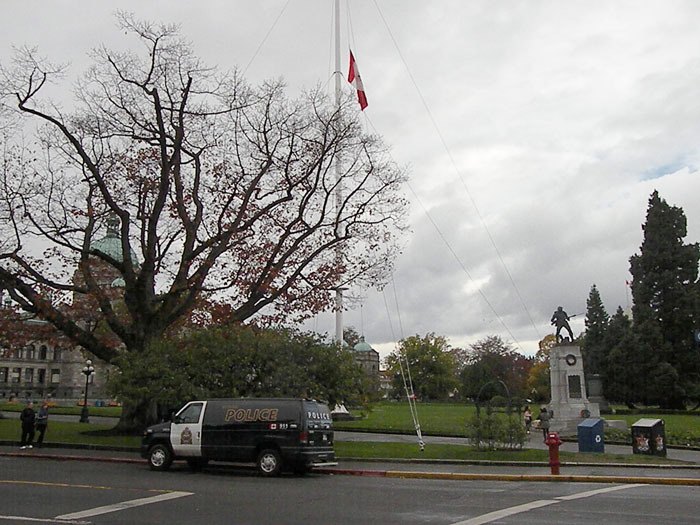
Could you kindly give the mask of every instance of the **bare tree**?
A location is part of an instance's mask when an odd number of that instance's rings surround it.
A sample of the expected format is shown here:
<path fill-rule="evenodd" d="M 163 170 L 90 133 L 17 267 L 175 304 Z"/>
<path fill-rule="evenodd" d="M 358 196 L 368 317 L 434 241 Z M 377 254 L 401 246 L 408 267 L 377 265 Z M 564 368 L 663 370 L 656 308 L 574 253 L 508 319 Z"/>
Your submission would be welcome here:
<path fill-rule="evenodd" d="M 403 171 L 396 167 L 378 136 L 365 134 L 348 100 L 338 109 L 317 89 L 292 100 L 287 97 L 281 80 L 251 87 L 236 73 L 221 73 L 202 64 L 174 27 L 141 22 L 121 13 L 118 18 L 122 29 L 136 36 L 144 52 L 117 52 L 102 47 L 94 51 L 94 64 L 75 86 L 75 106 L 68 112 L 42 96 L 52 82 L 60 80 L 63 70 L 38 57 L 36 50 L 20 49 L 13 64 L 0 70 L 4 108 L 13 100 L 17 114 L 39 124 L 33 142 L 21 144 L 6 132 L 0 173 L 0 284 L 22 309 L 46 320 L 77 344 L 110 363 L 120 352 L 140 352 L 183 317 L 189 315 L 202 298 L 228 303 L 231 323 L 248 319 L 299 320 L 331 306 L 333 288 L 349 284 L 380 286 L 391 269 L 408 205 L 402 195 Z M 117 251 L 95 242 L 108 231 Z"/>

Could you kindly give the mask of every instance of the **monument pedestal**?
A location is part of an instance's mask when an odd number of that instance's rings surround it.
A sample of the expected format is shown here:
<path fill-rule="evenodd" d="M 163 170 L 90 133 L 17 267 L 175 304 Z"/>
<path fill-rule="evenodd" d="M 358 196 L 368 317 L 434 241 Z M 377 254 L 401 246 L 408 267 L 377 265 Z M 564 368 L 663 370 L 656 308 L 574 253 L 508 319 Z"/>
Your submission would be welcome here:
<path fill-rule="evenodd" d="M 592 417 L 596 418 L 600 417 L 599 404 L 589 401 L 587 396 L 581 351 L 579 346 L 568 344 L 554 346 L 550 353 L 551 400 L 549 407 L 554 413 L 550 423 L 550 429 L 564 435 L 577 435 L 577 425 L 583 420 Z"/>

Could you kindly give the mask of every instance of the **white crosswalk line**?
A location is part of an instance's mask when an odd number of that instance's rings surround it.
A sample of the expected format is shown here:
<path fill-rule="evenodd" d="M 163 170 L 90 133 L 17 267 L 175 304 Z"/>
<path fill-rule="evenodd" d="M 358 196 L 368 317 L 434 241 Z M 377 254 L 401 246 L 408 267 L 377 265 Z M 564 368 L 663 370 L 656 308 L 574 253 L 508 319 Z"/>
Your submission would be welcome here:
<path fill-rule="evenodd" d="M 462 521 L 451 524 L 454 525 L 483 525 L 510 516 L 526 512 L 535 509 L 563 502 L 590 497 L 606 493 L 638 487 L 647 486 L 643 484 L 626 484 L 606 487 L 570 495 L 557 497 L 551 500 L 539 500 L 495 511 Z"/>
<path fill-rule="evenodd" d="M 193 495 L 191 492 L 183 492 L 175 491 L 151 497 L 136 499 L 105 506 L 99 507 L 78 512 L 61 515 L 54 519 L 64 519 L 62 520 L 79 519 L 119 511 L 135 507 L 146 505 Z"/>

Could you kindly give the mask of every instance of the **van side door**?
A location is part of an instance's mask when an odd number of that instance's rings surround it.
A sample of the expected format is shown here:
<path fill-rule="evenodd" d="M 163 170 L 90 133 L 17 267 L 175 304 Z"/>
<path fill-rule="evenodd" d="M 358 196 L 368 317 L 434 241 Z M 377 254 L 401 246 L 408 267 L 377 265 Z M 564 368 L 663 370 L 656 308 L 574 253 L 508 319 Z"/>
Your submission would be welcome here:
<path fill-rule="evenodd" d="M 196 401 L 186 404 L 175 416 L 171 424 L 170 440 L 173 451 L 176 456 L 187 457 L 201 457 L 201 449 L 202 423 L 206 405 L 206 401 Z"/>

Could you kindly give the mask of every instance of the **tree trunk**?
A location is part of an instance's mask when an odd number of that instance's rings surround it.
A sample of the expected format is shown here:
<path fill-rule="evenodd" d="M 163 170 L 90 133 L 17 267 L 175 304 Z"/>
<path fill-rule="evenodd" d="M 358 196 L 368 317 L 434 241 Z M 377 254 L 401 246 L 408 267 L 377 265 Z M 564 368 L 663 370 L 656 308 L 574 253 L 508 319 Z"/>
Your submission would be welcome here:
<path fill-rule="evenodd" d="M 128 401 L 124 401 L 122 408 L 122 413 L 115 430 L 121 433 L 132 434 L 139 434 L 143 432 L 145 428 L 153 424 L 157 423 L 157 406 L 155 401 L 144 401 L 138 402 Z"/>

